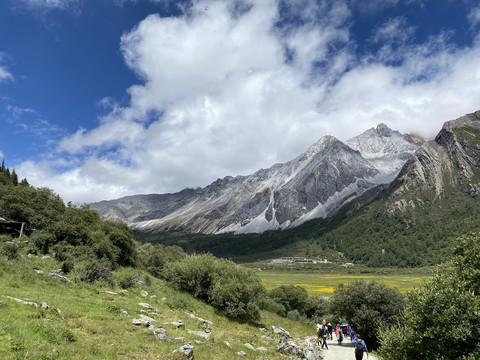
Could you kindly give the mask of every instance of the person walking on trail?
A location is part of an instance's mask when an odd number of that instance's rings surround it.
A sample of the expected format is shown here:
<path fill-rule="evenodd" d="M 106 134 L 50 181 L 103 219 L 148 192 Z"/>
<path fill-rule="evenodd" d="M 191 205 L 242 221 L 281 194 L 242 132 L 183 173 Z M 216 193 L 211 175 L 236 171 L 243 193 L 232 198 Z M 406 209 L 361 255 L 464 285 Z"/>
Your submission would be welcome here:
<path fill-rule="evenodd" d="M 316 334 L 317 336 L 317 345 L 320 345 L 322 341 L 322 328 L 320 324 L 317 324 Z"/>
<path fill-rule="evenodd" d="M 333 340 L 333 328 L 331 324 L 332 323 L 328 323 L 327 325 L 328 331 L 328 337 L 326 338 L 330 338 L 328 339 Z"/>
<path fill-rule="evenodd" d="M 339 323 L 336 327 L 336 331 L 335 331 L 336 333 L 338 344 L 339 345 L 341 346 L 343 340 L 343 336 L 342 327 L 341 329 L 340 325 Z"/>
<path fill-rule="evenodd" d="M 326 324 L 326 320 L 323 320 L 322 325 L 322 332 L 321 330 L 322 336 L 322 349 L 325 348 L 328 350 L 328 346 L 326 340 L 327 340 L 328 332 L 328 328 Z"/>
<path fill-rule="evenodd" d="M 358 333 L 356 334 L 355 335 L 355 359 L 357 360 L 361 360 L 363 359 L 364 351 L 367 355 L 367 360 L 368 358 L 368 351 L 367 347 L 365 343 Z"/>

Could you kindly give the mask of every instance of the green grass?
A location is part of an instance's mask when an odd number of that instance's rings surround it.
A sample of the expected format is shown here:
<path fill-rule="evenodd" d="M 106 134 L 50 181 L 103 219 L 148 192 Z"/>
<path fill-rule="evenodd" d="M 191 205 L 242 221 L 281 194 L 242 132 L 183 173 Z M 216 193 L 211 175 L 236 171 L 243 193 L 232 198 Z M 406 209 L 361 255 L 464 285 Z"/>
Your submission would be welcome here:
<path fill-rule="evenodd" d="M 23 257 L 18 260 L 8 261 L 0 257 L 0 345 L 0 359 L 179 359 L 183 357 L 172 353 L 185 342 L 193 342 L 195 359 L 232 359 L 239 350 L 248 353 L 247 359 L 279 359 L 283 358 L 275 349 L 276 342 L 264 340 L 258 326 L 270 329 L 272 325 L 284 327 L 294 336 L 301 337 L 312 335 L 312 325 L 306 321 L 302 322 L 291 321 L 263 311 L 261 319 L 254 325 L 230 320 L 213 308 L 185 293 L 177 291 L 161 280 L 151 278 L 151 285 L 130 288 L 126 290 L 100 283 L 92 284 L 64 284 L 48 276 L 48 271 L 59 268 L 60 264 L 53 259 L 43 260 L 39 257 L 28 258 Z M 157 322 L 176 337 L 184 337 L 183 341 L 172 343 L 157 341 L 147 328 L 134 326 L 131 322 L 141 311 L 140 302 L 147 302 L 155 308 L 157 315 L 153 315 Z M 186 330 L 198 330 L 200 322 L 190 317 L 193 312 L 213 322 L 211 339 L 207 341 L 190 334 Z M 47 302 L 51 308 L 45 310 L 13 301 L 9 296 L 38 303 Z M 248 349 L 242 344 L 249 342 L 256 347 L 264 346 L 269 350 L 265 355 Z M 177 330 L 169 323 L 178 320 L 185 322 L 186 329 Z M 118 296 L 106 294 L 104 290 L 116 291 Z M 119 312 L 124 308 L 130 316 L 126 317 Z M 35 274 L 34 269 L 44 270 L 44 274 Z M 147 297 L 142 297 L 141 290 L 149 292 Z M 60 308 L 63 319 L 55 310 Z M 232 348 L 226 347 L 225 340 L 231 344 Z M 201 345 L 194 342 L 201 339 Z"/>
<path fill-rule="evenodd" d="M 386 275 L 372 274 L 359 274 L 336 273 L 332 274 L 320 273 L 290 272 L 280 271 L 263 271 L 258 273 L 265 287 L 269 290 L 283 285 L 295 285 L 304 287 L 309 294 L 324 296 L 331 296 L 338 285 L 343 284 L 347 284 L 356 280 L 373 280 L 383 282 L 389 286 L 396 288 L 403 293 L 420 287 L 429 276 L 422 274 L 390 274 Z"/>

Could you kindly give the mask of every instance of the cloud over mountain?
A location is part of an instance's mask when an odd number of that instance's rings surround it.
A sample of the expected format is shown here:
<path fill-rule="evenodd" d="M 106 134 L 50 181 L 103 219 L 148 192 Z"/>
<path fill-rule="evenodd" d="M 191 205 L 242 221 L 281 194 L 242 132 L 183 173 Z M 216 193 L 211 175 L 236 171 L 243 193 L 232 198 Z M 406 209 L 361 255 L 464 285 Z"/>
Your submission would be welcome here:
<path fill-rule="evenodd" d="M 110 112 L 100 118 L 96 128 L 83 128 L 61 139 L 53 155 L 40 164 L 25 163 L 16 168 L 34 184 L 48 184 L 67 200 L 87 202 L 137 193 L 172 192 L 190 186 L 204 186 L 219 177 L 248 173 L 291 158 L 323 135 L 330 134 L 343 141 L 381 122 L 402 132 L 414 131 L 425 137 L 433 136 L 446 118 L 453 118 L 478 107 L 480 67 L 480 43 L 477 39 L 469 46 L 456 46 L 451 33 L 440 31 L 426 38 L 420 38 L 414 25 L 402 16 L 389 19 L 368 33 L 372 48 L 362 48 L 354 31 L 355 12 L 361 2 L 341 1 L 303 1 L 299 4 L 280 1 L 206 1 L 195 1 L 177 16 L 150 15 L 120 37 L 120 51 L 126 64 L 140 81 L 126 90 L 130 101 L 127 105 L 107 99 Z M 390 7 L 397 5 L 395 0 L 381 6 Z M 468 18 L 474 24 L 475 16 L 473 9 Z"/>

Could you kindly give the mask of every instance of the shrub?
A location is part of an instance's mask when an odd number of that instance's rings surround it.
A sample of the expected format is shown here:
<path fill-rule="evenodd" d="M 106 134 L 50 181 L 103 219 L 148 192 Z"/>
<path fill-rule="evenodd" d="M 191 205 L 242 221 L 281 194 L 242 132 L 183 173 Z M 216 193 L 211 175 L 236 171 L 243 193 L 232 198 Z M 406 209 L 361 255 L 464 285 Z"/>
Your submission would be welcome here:
<path fill-rule="evenodd" d="M 143 260 L 143 267 L 155 277 L 163 277 L 163 269 L 166 263 L 179 261 L 183 259 L 187 256 L 180 246 L 171 246 L 157 245 L 153 246 L 148 243 L 143 245 L 140 249 L 141 257 Z"/>
<path fill-rule="evenodd" d="M 317 296 L 310 295 L 307 299 L 304 306 L 304 313 L 309 319 L 313 316 L 317 318 L 325 318 L 329 312 L 330 306 L 330 301 L 324 298 Z"/>
<path fill-rule="evenodd" d="M 343 318 L 359 333 L 366 342 L 368 347 L 374 349 L 378 347 L 378 341 L 377 334 L 381 328 L 388 327 L 398 324 L 400 319 L 400 315 L 405 306 L 405 301 L 404 297 L 397 289 L 391 288 L 381 282 L 357 280 L 352 283 L 345 286 L 340 286 L 336 288 L 331 301 L 331 313 L 338 318 Z"/>
<path fill-rule="evenodd" d="M 32 233 L 29 238 L 30 240 L 36 248 L 44 254 L 48 253 L 50 248 L 56 241 L 55 235 L 52 233 L 48 231 L 44 230 L 37 230 Z"/>
<path fill-rule="evenodd" d="M 287 318 L 291 320 L 298 321 L 300 320 L 300 314 L 298 310 L 296 309 L 294 310 L 292 310 L 287 313 Z"/>
<path fill-rule="evenodd" d="M 278 303 L 268 296 L 265 296 L 263 302 L 262 300 L 261 308 L 267 311 L 273 312 L 274 313 L 280 316 L 285 317 L 287 313 L 284 306 Z"/>
<path fill-rule="evenodd" d="M 300 313 L 304 313 L 307 300 L 308 296 L 306 289 L 300 286 L 292 285 L 283 285 L 279 287 L 274 289 L 269 292 L 269 296 L 276 302 L 284 306 L 287 312 L 294 310 L 298 310 Z"/>
<path fill-rule="evenodd" d="M 113 275 L 115 282 L 119 284 L 123 289 L 128 289 L 130 288 L 138 285 L 141 275 L 139 271 L 132 268 L 127 267 L 123 267 L 116 270 Z"/>
<path fill-rule="evenodd" d="M 382 359 L 400 360 L 404 358 L 413 359 L 480 359 L 480 345 L 478 341 L 480 334 L 480 234 L 468 234 L 458 239 L 458 243 L 451 261 L 440 267 L 431 280 L 418 290 L 410 293 L 403 317 L 404 324 L 381 333 L 381 346 L 379 350 Z"/>
<path fill-rule="evenodd" d="M 19 244 L 15 241 L 14 243 L 13 241 L 9 243 L 6 242 L 0 245 L 0 253 L 5 256 L 8 260 L 14 260 L 19 258 L 20 257 L 19 250 Z"/>
<path fill-rule="evenodd" d="M 265 290 L 256 274 L 250 269 L 239 266 L 228 260 L 223 259 L 219 259 L 210 254 L 194 255 L 187 257 L 179 262 L 166 264 L 164 275 L 166 279 L 174 284 L 181 289 L 186 290 L 195 296 L 215 306 L 224 312 L 227 316 L 251 321 L 259 319 L 259 310 L 263 300 Z"/>

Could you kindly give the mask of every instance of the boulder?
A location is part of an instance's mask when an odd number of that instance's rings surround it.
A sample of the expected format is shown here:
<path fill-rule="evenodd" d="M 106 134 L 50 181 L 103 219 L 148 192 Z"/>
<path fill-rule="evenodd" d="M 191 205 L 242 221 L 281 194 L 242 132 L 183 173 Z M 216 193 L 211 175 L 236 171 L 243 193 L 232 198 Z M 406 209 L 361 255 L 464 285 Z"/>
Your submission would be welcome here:
<path fill-rule="evenodd" d="M 49 275 L 53 278 L 62 282 L 67 283 L 72 283 L 72 281 L 66 277 L 62 275 L 58 274 L 54 272 L 50 272 Z"/>
<path fill-rule="evenodd" d="M 176 327 L 176 329 L 178 329 L 182 327 L 185 328 L 185 325 L 182 320 L 179 320 L 175 322 L 170 323 Z"/>
<path fill-rule="evenodd" d="M 183 346 L 178 349 L 178 350 L 180 353 L 185 355 L 186 359 L 194 359 L 194 353 L 193 355 L 194 346 L 190 343 L 185 343 Z"/>
<path fill-rule="evenodd" d="M 272 326 L 272 330 L 275 334 L 286 335 L 287 337 L 291 337 L 290 336 L 289 332 L 284 329 L 280 327 L 278 327 Z"/>
<path fill-rule="evenodd" d="M 176 339 L 166 330 L 162 327 L 158 327 L 158 328 L 153 329 L 153 333 L 156 339 L 161 341 L 165 341 L 174 342 Z"/>
<path fill-rule="evenodd" d="M 149 310 L 153 310 L 153 308 L 150 304 L 146 303 L 139 303 L 137 304 Z"/>
<path fill-rule="evenodd" d="M 157 323 L 156 322 L 156 320 L 150 317 L 140 314 L 138 319 L 134 319 L 132 320 L 132 324 L 137 325 L 143 325 L 148 326 L 151 324 Z"/>
<path fill-rule="evenodd" d="M 188 330 L 188 334 L 189 333 L 196 336 L 204 338 L 206 340 L 208 340 L 210 336 L 210 333 L 207 333 L 203 331 L 198 331 Z"/>

